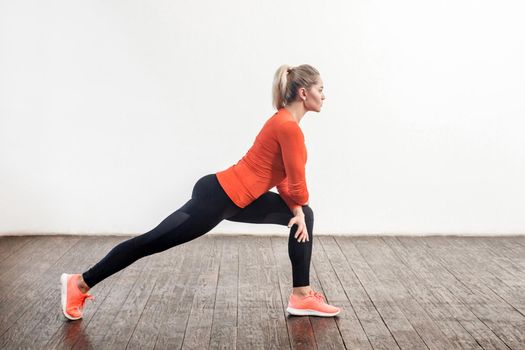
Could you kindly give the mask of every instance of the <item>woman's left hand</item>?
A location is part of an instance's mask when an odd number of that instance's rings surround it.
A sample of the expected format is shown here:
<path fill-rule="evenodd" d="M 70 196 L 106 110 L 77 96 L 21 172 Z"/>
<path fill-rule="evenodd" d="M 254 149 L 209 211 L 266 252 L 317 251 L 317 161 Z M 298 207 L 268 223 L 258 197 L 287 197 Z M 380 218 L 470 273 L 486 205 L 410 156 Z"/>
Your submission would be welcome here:
<path fill-rule="evenodd" d="M 309 238 L 305 221 L 305 217 L 303 211 L 302 213 L 302 209 L 300 212 L 294 213 L 296 215 L 288 222 L 288 227 L 292 227 L 295 223 L 298 227 L 298 228 L 294 236 L 298 241 L 298 242 L 302 242 L 309 241 Z"/>

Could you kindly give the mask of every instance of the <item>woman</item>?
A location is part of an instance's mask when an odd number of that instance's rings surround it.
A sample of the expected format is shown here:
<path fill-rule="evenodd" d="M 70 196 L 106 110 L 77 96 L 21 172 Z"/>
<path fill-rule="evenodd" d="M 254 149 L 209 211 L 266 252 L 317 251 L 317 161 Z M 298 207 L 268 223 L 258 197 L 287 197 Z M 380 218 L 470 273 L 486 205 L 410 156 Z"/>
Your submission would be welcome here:
<path fill-rule="evenodd" d="M 313 291 L 309 285 L 309 270 L 312 250 L 313 212 L 308 203 L 309 196 L 305 178 L 306 151 L 303 134 L 298 124 L 307 111 L 320 112 L 324 98 L 322 81 L 319 72 L 309 64 L 293 67 L 282 65 L 275 74 L 273 85 L 273 102 L 277 112 L 269 118 L 257 136 L 253 145 L 239 162 L 225 170 L 202 177 L 194 186 L 191 199 L 151 231 L 118 244 L 99 262 L 83 274 L 61 274 L 61 302 L 64 315 L 71 320 L 81 319 L 85 300 L 93 297 L 87 292 L 99 282 L 143 257 L 160 252 L 203 235 L 225 219 L 238 222 L 279 224 L 291 227 L 288 245 L 289 256 L 292 264 L 293 288 L 286 311 L 293 315 L 335 316 L 340 312 L 339 308 L 327 304 L 321 294 Z M 276 185 L 279 194 L 268 191 Z"/>

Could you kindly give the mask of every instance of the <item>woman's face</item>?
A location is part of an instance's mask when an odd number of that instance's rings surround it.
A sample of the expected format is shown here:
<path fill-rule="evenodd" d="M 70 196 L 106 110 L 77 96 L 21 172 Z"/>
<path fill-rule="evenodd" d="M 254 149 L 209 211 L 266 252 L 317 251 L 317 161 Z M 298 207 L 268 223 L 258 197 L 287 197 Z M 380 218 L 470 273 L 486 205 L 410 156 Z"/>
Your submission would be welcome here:
<path fill-rule="evenodd" d="M 304 104 L 307 111 L 313 111 L 320 112 L 323 102 L 325 98 L 323 91 L 323 82 L 321 78 L 319 78 L 316 84 L 315 84 L 305 91 L 304 100 Z"/>

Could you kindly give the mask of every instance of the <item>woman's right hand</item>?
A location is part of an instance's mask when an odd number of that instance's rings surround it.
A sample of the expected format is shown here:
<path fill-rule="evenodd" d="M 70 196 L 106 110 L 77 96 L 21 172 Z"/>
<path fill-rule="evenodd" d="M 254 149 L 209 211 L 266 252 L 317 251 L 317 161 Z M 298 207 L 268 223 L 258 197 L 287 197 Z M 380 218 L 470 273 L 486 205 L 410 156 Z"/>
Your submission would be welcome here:
<path fill-rule="evenodd" d="M 295 223 L 298 227 L 298 228 L 294 236 L 298 241 L 298 242 L 302 242 L 309 241 L 309 238 L 305 221 L 305 217 L 304 212 L 303 212 L 301 207 L 298 207 L 293 210 L 294 217 L 289 221 L 288 226 L 290 229 Z"/>

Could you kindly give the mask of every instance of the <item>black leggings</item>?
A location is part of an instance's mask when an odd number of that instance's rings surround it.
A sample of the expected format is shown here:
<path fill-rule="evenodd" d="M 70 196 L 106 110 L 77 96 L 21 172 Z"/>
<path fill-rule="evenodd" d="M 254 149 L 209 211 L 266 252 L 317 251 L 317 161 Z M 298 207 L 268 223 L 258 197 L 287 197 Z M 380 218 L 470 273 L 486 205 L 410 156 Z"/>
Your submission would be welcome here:
<path fill-rule="evenodd" d="M 194 239 L 208 232 L 223 220 L 251 223 L 266 223 L 284 225 L 288 224 L 293 215 L 283 199 L 276 193 L 268 191 L 244 208 L 236 206 L 222 188 L 215 174 L 209 174 L 198 180 L 193 189 L 191 199 L 180 208 L 165 219 L 153 230 L 125 241 L 116 246 L 100 261 L 82 275 L 84 280 L 88 286 L 92 287 L 104 279 L 126 267 L 143 257 L 166 250 L 170 248 Z M 302 206 L 309 236 L 309 241 L 299 243 L 294 237 L 298 227 L 294 224 L 290 230 L 288 245 L 288 251 L 292 266 L 293 287 L 309 286 L 309 272 L 312 248 L 314 218 L 312 209 L 308 206 Z"/>

